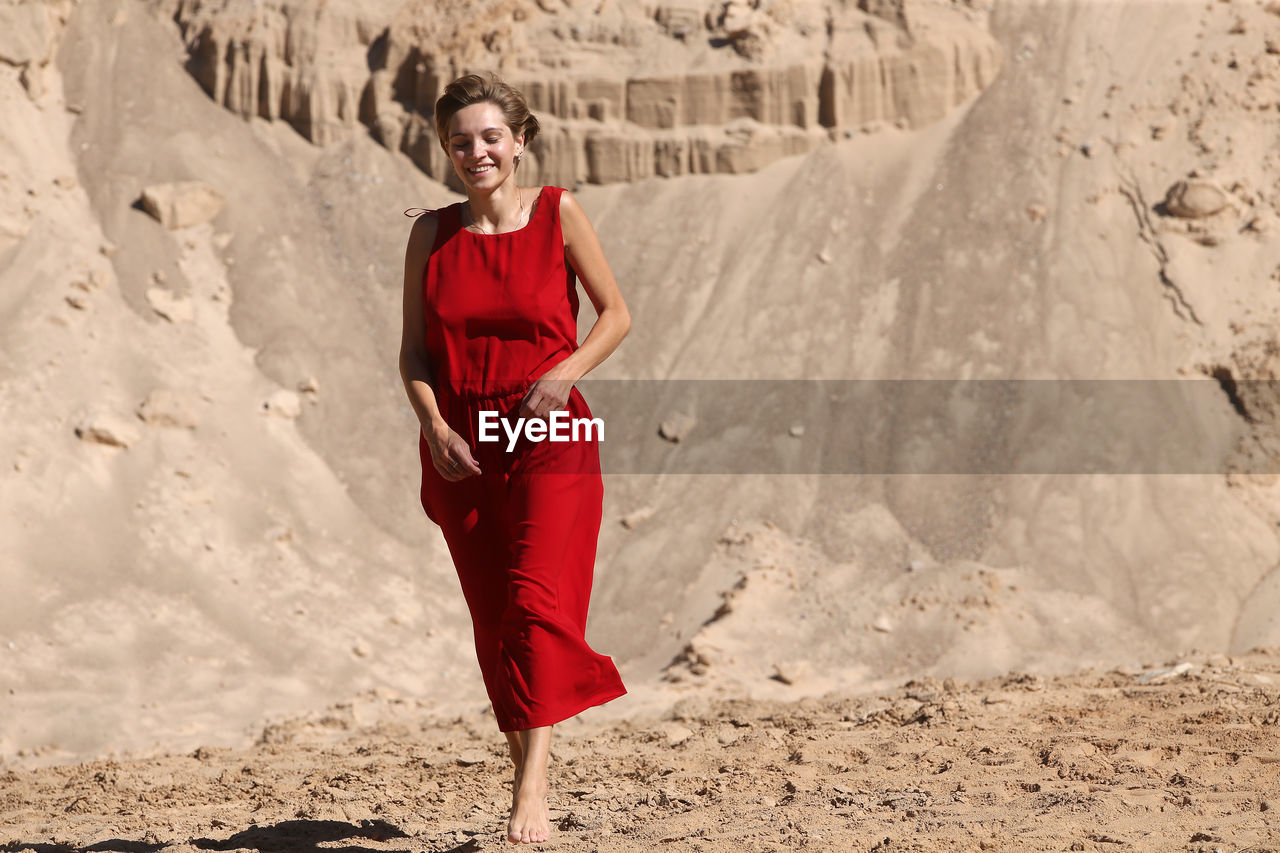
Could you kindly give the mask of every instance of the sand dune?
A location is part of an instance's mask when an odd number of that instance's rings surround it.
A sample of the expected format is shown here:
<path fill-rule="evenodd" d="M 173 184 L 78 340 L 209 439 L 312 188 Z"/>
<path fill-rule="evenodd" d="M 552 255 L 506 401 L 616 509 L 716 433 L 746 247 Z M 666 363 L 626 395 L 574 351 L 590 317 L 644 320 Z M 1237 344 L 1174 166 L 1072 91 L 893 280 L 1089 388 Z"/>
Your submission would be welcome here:
<path fill-rule="evenodd" d="M 116 756 L 146 778 L 194 750 L 246 750 L 265 723 L 390 691 L 413 713 L 447 721 L 482 702 L 464 605 L 443 545 L 417 506 L 416 426 L 395 373 L 405 208 L 451 203 L 418 109 L 446 73 L 485 61 L 528 79 L 555 126 L 529 177 L 571 185 L 592 218 L 636 319 L 631 337 L 593 378 L 618 380 L 1192 379 L 1218 391 L 1196 416 L 1246 435 L 1227 471 L 1150 476 L 1110 471 L 1014 476 L 693 474 L 670 468 L 609 477 L 589 640 L 619 663 L 632 695 L 592 714 L 610 750 L 687 699 L 791 704 L 806 696 L 888 694 L 907 680 L 1054 674 L 1167 659 L 1191 649 L 1233 656 L 1280 644 L 1275 428 L 1277 217 L 1277 11 L 1263 3 L 1068 2 L 777 4 L 691 19 L 569 3 L 492 3 L 464 27 L 451 3 L 426 23 L 420 6 L 189 5 L 85 0 L 8 6 L 0 13 L 0 417 L 0 761 L 16 772 Z M 993 446 L 1017 461 L 1045 453 L 1036 422 L 977 420 L 950 437 L 975 460 Z M 930 442 L 934 424 L 910 400 L 884 413 L 868 443 L 884 459 L 905 460 Z M 188 180 L 209 188 L 207 218 L 172 230 L 145 209 L 146 190 Z M 620 83 L 602 78 L 602 51 L 624 54 L 637 108 L 619 112 Z M 823 446 L 841 425 L 812 420 L 786 446 Z M 657 428 L 685 405 L 676 399 L 638 433 L 672 455 Z M 118 831 L 91 805 L 77 841 Z M 27 844 L 44 826 L 30 816 L 6 818 Z M 243 36 L 246 59 L 201 65 Z M 713 400 L 750 424 L 755 400 Z M 704 710 L 681 726 L 714 729 L 722 711 Z M 859 90 L 858 62 L 891 70 Z M 1099 420 L 1073 407 L 1062 418 L 1094 430 Z M 940 843 L 978 843 L 948 823 Z M 223 829 L 243 832 L 246 812 L 228 811 Z M 7 816 L 26 807 L 6 784 Z M 662 805 L 700 802 L 681 788 Z M 836 714 L 802 703 L 786 713 Z"/>

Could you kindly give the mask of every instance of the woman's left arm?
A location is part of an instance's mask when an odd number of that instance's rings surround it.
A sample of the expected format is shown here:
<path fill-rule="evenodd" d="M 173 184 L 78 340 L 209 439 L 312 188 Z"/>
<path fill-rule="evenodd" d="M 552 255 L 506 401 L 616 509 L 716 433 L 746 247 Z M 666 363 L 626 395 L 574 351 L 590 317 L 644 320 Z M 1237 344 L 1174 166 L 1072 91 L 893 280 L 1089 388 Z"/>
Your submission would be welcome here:
<path fill-rule="evenodd" d="M 561 193 L 560 214 L 566 255 L 598 314 L 590 331 L 577 350 L 540 376 L 526 395 L 521 414 L 545 418 L 551 410 L 565 409 L 572 385 L 605 360 L 618 346 L 631 328 L 630 314 L 607 261 L 598 238 L 585 212 L 571 193 L 567 189 Z"/>

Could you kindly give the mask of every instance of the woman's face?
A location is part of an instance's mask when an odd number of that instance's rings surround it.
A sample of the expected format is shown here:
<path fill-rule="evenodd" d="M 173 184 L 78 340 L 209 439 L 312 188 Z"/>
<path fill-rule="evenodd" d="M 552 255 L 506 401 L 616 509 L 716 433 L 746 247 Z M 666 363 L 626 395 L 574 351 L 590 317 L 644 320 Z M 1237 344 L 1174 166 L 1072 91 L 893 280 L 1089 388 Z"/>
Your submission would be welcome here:
<path fill-rule="evenodd" d="M 460 109 L 449 121 L 447 145 L 451 163 L 466 187 L 493 188 L 503 183 L 514 169 L 514 157 L 523 151 L 522 139 L 514 137 L 498 106 L 489 102 L 480 102 Z"/>

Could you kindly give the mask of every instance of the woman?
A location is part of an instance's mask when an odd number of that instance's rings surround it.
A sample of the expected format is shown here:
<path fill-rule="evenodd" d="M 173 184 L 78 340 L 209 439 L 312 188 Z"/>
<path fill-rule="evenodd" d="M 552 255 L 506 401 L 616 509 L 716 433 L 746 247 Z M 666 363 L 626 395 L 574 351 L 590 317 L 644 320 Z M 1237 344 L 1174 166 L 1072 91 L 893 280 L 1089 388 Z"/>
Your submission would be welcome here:
<path fill-rule="evenodd" d="M 603 499 L 596 432 L 579 433 L 576 442 L 533 441 L 525 431 L 512 443 L 506 431 L 522 418 L 548 420 L 552 411 L 566 411 L 573 419 L 592 416 L 575 383 L 613 352 L 630 329 L 630 316 L 590 222 L 574 197 L 559 187 L 525 188 L 516 183 L 518 161 L 540 128 L 520 93 L 493 76 L 466 75 L 449 84 L 435 106 L 436 131 L 468 198 L 416 220 L 406 249 L 401 374 L 421 427 L 422 507 L 444 534 L 472 617 L 478 661 L 500 730 L 506 734 L 515 771 L 508 841 L 534 844 L 549 839 L 546 771 L 552 725 L 627 692 L 610 658 L 592 651 L 583 638 Z M 599 315 L 585 341 L 576 343 L 577 275 Z M 485 411 L 491 438 L 494 416 L 505 422 L 494 442 L 481 431 Z"/>

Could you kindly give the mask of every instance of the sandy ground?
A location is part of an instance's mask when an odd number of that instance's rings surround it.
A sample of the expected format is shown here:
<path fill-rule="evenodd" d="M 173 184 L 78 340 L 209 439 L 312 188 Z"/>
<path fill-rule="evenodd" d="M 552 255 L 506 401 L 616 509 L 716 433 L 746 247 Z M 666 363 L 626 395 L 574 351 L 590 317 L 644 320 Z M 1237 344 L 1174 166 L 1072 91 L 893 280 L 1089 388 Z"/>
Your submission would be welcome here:
<path fill-rule="evenodd" d="M 594 851 L 957 850 L 1095 850 L 1280 851 L 1280 648 L 1259 648 L 1239 657 L 1193 653 L 1142 667 L 1085 670 L 1049 679 L 1020 672 L 973 682 L 913 680 L 880 695 L 779 701 L 687 700 L 660 717 L 593 725 L 590 713 L 557 727 L 550 770 L 553 837 L 545 848 Z M 504 742 L 487 716 L 429 718 L 411 702 L 376 696 L 265 727 L 257 744 L 244 750 L 209 749 L 142 760 L 102 761 L 3 774 L 0 837 L 4 850 L 228 851 L 233 850 L 465 851 L 502 849 L 510 783 Z"/>

